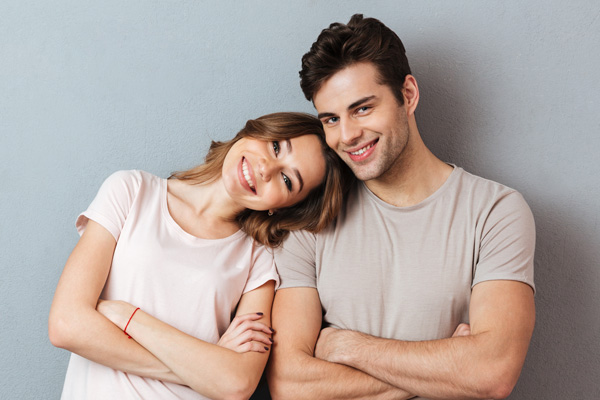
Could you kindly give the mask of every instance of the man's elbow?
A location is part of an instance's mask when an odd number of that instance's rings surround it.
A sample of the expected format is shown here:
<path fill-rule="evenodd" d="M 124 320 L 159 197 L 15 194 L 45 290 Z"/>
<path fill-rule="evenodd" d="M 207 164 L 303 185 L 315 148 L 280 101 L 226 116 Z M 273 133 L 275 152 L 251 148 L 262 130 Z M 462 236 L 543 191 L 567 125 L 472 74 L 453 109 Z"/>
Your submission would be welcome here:
<path fill-rule="evenodd" d="M 489 372 L 486 379 L 481 384 L 478 398 L 485 399 L 494 399 L 494 400 L 507 398 L 513 390 L 518 380 L 521 370 L 521 366 L 508 365 L 502 366 L 495 365 Z"/>
<path fill-rule="evenodd" d="M 267 381 L 271 398 L 274 400 L 285 400 L 292 397 L 295 392 L 293 388 L 293 384 L 291 380 L 287 379 L 285 373 L 278 368 L 274 368 L 272 364 L 267 365 Z M 298 399 L 298 393 L 293 397 Z"/>

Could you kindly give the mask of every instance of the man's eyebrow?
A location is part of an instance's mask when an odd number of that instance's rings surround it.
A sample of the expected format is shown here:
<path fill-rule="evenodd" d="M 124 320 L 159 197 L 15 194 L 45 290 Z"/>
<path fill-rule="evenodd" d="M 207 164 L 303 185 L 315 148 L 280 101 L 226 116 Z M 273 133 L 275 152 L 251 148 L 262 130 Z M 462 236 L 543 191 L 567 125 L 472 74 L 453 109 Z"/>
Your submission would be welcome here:
<path fill-rule="evenodd" d="M 360 99 L 354 102 L 347 107 L 347 110 L 351 110 L 364 103 L 374 99 L 375 98 L 376 98 L 375 94 L 370 96 L 367 96 Z M 317 117 L 320 119 L 330 117 L 336 117 L 337 115 L 333 113 L 329 112 L 325 112 L 323 113 L 319 113 Z"/>
<path fill-rule="evenodd" d="M 348 110 L 354 109 L 356 107 L 375 98 L 376 97 L 375 95 L 371 95 L 371 96 L 364 97 L 354 102 L 347 107 Z"/>
<path fill-rule="evenodd" d="M 302 177 L 298 169 L 294 168 L 293 171 L 295 174 L 299 182 L 299 187 L 298 194 L 302 191 L 304 184 Z M 293 151 L 292 145 L 290 140 L 286 139 L 285 141 L 288 153 L 291 154 Z"/>
<path fill-rule="evenodd" d="M 333 113 L 327 112 L 325 113 L 319 113 L 317 116 L 318 119 L 320 119 L 328 117 L 333 117 L 337 116 Z"/>

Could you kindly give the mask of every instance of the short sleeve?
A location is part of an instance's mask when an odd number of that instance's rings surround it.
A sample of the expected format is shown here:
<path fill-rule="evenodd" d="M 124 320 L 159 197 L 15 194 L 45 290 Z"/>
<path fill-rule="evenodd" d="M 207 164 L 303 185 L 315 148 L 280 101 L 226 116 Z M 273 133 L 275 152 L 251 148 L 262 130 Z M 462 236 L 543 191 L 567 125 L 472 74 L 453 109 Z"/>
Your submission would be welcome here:
<path fill-rule="evenodd" d="M 252 245 L 254 246 L 252 264 L 246 284 L 243 293 L 246 293 L 259 287 L 271 280 L 275 281 L 275 287 L 279 286 L 279 279 L 273 258 L 273 256 L 265 246 L 257 245 L 256 243 Z"/>
<path fill-rule="evenodd" d="M 274 258 L 281 281 L 279 289 L 294 287 L 308 287 L 317 288 L 316 275 L 316 242 L 317 238 L 315 234 L 305 231 L 293 231 L 284 242 L 282 246 L 274 250 Z"/>
<path fill-rule="evenodd" d="M 79 234 L 83 234 L 89 220 L 93 220 L 101 225 L 111 233 L 115 240 L 118 240 L 125 221 L 140 187 L 141 177 L 139 171 L 119 171 L 114 173 L 105 180 L 88 209 L 79 215 L 76 221 L 76 227 Z"/>
<path fill-rule="evenodd" d="M 473 285 L 483 281 L 496 280 L 514 280 L 527 283 L 535 292 L 534 277 L 535 225 L 532 213 L 530 209 L 520 193 L 513 191 L 497 200 L 488 215 L 484 223 L 480 246 L 479 256 L 476 267 Z"/>

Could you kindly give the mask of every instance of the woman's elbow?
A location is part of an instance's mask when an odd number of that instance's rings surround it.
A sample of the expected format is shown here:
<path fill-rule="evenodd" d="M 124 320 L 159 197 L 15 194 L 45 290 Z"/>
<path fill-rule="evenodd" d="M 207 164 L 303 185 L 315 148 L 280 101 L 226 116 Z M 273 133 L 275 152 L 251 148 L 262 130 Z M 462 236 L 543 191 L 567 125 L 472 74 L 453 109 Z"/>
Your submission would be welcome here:
<path fill-rule="evenodd" d="M 223 378 L 225 379 L 217 385 L 221 387 L 215 390 L 217 392 L 212 394 L 211 398 L 223 400 L 248 400 L 254 392 L 259 382 L 250 376 L 236 376 L 236 373 Z M 206 382 L 200 381 L 198 388 L 193 383 L 189 385 L 196 391 L 202 394 L 202 388 Z"/>
<path fill-rule="evenodd" d="M 48 334 L 51 344 L 56 347 L 66 349 L 68 350 L 72 342 L 74 329 L 71 322 L 58 311 L 52 310 L 49 317 L 48 324 Z"/>
<path fill-rule="evenodd" d="M 258 382 L 253 380 L 249 377 L 242 377 L 234 380 L 230 387 L 229 392 L 226 397 L 226 400 L 248 400 L 256 389 Z"/>

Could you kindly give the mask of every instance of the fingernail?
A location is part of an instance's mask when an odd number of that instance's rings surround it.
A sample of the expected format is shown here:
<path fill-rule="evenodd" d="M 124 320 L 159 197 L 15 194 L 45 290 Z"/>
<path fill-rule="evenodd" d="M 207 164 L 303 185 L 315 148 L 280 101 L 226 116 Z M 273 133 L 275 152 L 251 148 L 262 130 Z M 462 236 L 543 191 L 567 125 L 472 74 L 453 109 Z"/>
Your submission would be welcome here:
<path fill-rule="evenodd" d="M 264 315 L 262 312 L 257 312 L 256 314 L 261 316 Z"/>
<path fill-rule="evenodd" d="M 271 343 L 273 343 L 273 342 L 272 338 L 268 338 Z"/>
<path fill-rule="evenodd" d="M 265 346 L 264 349 L 268 351 L 269 349 L 269 348 Z"/>
<path fill-rule="evenodd" d="M 273 333 L 274 335 L 275 331 L 271 328 L 269 328 L 272 334 Z"/>

